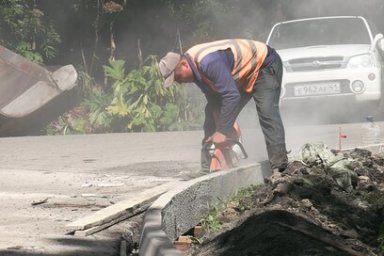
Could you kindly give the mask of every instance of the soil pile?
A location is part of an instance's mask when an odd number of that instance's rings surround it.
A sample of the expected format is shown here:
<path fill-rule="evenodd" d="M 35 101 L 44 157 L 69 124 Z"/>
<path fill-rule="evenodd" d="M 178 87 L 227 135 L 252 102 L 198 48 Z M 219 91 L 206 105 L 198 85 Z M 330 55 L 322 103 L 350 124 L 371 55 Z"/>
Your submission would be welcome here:
<path fill-rule="evenodd" d="M 384 235 L 379 230 L 384 220 L 384 155 L 373 155 L 370 151 L 362 149 L 356 149 L 341 156 L 349 161 L 348 168 L 354 173 L 351 177 L 352 189 L 347 189 L 338 183 L 334 175 L 330 175 L 329 166 L 320 163 L 310 166 L 300 161 L 294 161 L 281 173 L 274 173 L 264 185 L 256 187 L 253 192 L 234 203 L 228 203 L 226 208 L 220 211 L 220 219 L 223 223 L 221 231 L 206 234 L 201 245 L 194 245 L 189 253 L 193 255 L 209 256 L 213 255 L 224 256 L 257 256 L 282 255 L 286 256 L 343 255 L 384 255 L 380 238 Z"/>

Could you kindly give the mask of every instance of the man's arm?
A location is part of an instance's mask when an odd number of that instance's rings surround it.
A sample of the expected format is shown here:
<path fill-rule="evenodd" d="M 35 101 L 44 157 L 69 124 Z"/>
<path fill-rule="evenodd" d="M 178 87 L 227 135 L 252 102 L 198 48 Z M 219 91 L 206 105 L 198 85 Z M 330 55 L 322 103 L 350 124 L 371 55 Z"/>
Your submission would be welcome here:
<path fill-rule="evenodd" d="M 203 59 L 201 63 L 201 69 L 204 74 L 208 79 L 214 83 L 215 95 L 219 98 L 221 102 L 220 107 L 220 111 L 218 119 L 216 125 L 216 131 L 224 134 L 228 134 L 231 130 L 236 119 L 238 112 L 238 106 L 241 98 L 240 93 L 232 76 L 231 72 L 231 68 L 229 64 L 223 56 L 224 52 L 216 52 L 210 54 Z"/>

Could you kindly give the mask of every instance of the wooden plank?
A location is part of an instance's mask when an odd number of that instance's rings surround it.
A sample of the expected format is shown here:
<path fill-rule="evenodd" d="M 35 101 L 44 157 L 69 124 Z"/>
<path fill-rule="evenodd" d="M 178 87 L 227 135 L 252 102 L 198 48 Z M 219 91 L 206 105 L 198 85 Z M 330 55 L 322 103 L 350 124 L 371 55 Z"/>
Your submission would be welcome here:
<path fill-rule="evenodd" d="M 128 214 L 122 214 L 122 215 L 114 219 L 109 222 L 104 223 L 100 225 L 83 230 L 79 230 L 75 231 L 74 235 L 77 236 L 84 237 L 96 233 L 124 220 L 129 218 L 133 216 L 134 215 Z M 141 208 L 135 215 L 145 211 L 149 206 L 149 202 L 148 204 L 142 207 Z"/>
<path fill-rule="evenodd" d="M 162 194 L 168 191 L 183 182 L 178 181 L 176 182 L 171 182 L 157 186 L 139 193 L 133 198 L 121 201 L 113 205 L 107 207 L 84 217 L 80 219 L 70 223 L 66 227 L 66 231 L 69 233 L 80 230 L 84 230 L 89 229 L 93 227 L 100 226 L 112 222 L 114 223 L 112 225 L 118 222 L 133 216 L 143 211 L 143 209 L 156 199 Z"/>

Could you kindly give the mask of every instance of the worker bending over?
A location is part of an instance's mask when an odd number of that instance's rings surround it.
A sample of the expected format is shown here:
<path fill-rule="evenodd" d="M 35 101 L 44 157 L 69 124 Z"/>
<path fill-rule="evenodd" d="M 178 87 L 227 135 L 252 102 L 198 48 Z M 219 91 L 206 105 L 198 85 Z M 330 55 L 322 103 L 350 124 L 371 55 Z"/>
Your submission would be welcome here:
<path fill-rule="evenodd" d="M 252 97 L 255 102 L 260 124 L 263 132 L 270 164 L 273 171 L 283 171 L 287 165 L 287 156 L 285 140 L 285 133 L 279 109 L 279 101 L 281 89 L 282 73 L 282 63 L 279 55 L 274 49 L 261 42 L 243 39 L 229 39 L 195 45 L 182 55 L 170 51 L 159 61 L 159 69 L 165 80 L 164 86 L 168 87 L 175 81 L 181 83 L 195 83 L 206 96 L 207 102 L 205 113 L 204 132 L 205 136 L 204 141 L 211 141 L 217 145 L 223 144 L 229 139 L 236 119 L 240 112 Z"/>

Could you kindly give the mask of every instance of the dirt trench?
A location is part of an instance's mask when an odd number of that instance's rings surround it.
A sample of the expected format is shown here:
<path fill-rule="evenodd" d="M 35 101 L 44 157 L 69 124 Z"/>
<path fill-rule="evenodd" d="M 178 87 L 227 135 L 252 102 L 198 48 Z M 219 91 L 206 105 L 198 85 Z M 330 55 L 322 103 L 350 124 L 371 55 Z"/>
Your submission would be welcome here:
<path fill-rule="evenodd" d="M 298 161 L 292 162 L 284 172 L 273 174 L 264 185 L 256 187 L 251 194 L 242 198 L 236 203 L 228 203 L 226 208 L 220 211 L 219 218 L 222 224 L 222 230 L 214 232 L 208 232 L 184 255 L 215 256 L 272 256 L 276 255 L 293 256 L 316 256 L 325 255 L 335 256 L 354 255 L 358 256 L 375 255 L 384 255 L 383 240 L 379 239 L 380 235 L 384 240 L 384 233 L 378 229 L 383 228 L 384 218 L 384 155 L 373 155 L 370 151 L 362 149 L 356 149 L 343 155 L 350 160 L 350 169 L 357 175 L 352 181 L 353 189 L 349 193 L 340 187 L 330 175 L 326 167 L 321 165 L 309 166 Z"/>

